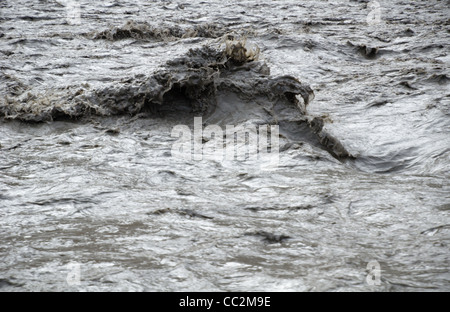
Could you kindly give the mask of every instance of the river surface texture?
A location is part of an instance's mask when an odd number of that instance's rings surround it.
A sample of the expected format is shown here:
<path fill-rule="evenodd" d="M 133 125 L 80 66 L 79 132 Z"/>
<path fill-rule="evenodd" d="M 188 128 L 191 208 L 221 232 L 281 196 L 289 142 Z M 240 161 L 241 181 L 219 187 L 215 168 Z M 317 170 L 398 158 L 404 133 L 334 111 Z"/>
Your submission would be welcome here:
<path fill-rule="evenodd" d="M 80 0 L 0 0 L 0 291 L 419 291 L 450 291 L 450 55 L 450 1 L 283 0 L 140 1 L 122 0 L 96 1 Z"/>

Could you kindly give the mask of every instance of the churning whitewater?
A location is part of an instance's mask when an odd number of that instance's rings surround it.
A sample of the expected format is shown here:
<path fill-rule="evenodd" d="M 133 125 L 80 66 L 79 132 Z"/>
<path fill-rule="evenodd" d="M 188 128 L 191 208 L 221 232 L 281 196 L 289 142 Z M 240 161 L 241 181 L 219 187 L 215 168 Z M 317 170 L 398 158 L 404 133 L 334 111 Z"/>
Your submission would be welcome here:
<path fill-rule="evenodd" d="M 449 291 L 450 167 L 449 7 L 447 1 L 251 1 L 135 1 L 121 0 L 96 2 L 80 0 L 6 1 L 0 7 L 0 291 Z M 272 162 L 268 171 L 261 157 L 250 157 L 263 145 Z M 239 148 L 247 148 L 239 159 Z"/>

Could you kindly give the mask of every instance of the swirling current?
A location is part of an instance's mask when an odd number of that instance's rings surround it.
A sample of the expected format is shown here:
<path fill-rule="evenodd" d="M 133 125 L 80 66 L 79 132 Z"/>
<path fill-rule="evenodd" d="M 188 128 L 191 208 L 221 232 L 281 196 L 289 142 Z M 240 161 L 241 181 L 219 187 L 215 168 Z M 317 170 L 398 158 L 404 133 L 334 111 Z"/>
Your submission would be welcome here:
<path fill-rule="evenodd" d="M 168 1 L 4 0 L 0 4 L 0 291 L 446 291 L 450 290 L 450 112 L 449 61 L 450 6 L 448 1 L 367 1 L 363 0 L 283 1 Z M 262 157 L 251 157 L 253 139 L 268 147 L 269 167 Z M 233 145 L 232 157 L 218 157 L 217 151 L 228 151 Z M 235 130 L 246 129 L 244 138 L 227 130 L 230 126 Z"/>

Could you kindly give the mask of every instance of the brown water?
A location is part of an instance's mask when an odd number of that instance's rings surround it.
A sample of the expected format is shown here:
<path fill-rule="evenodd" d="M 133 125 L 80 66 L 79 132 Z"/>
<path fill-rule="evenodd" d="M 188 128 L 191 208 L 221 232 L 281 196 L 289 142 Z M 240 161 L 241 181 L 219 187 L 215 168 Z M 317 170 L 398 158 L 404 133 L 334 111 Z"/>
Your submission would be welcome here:
<path fill-rule="evenodd" d="M 0 291 L 445 291 L 449 290 L 450 168 L 449 1 L 378 1 L 379 7 L 364 1 L 144 1 L 74 2 L 48 1 L 1 1 L 0 6 L 0 113 Z M 205 123 L 237 126 L 278 122 L 282 136 L 278 168 L 263 172 L 256 161 L 183 160 L 172 155 L 172 129 L 179 124 L 193 127 L 194 116 L 203 115 Z M 210 54 L 197 58 L 190 56 L 189 49 L 202 52 L 205 46 L 223 50 L 225 35 L 243 38 L 260 49 L 259 59 L 244 66 L 218 70 L 209 60 Z M 194 79 L 195 62 L 218 71 L 221 77 L 207 80 L 207 68 L 198 81 L 217 83 L 217 93 L 209 93 L 211 85 L 180 86 L 190 97 L 188 102 L 182 93 L 169 91 L 160 107 L 144 96 L 157 95 L 169 74 L 176 87 Z M 336 156 L 307 124 L 315 117 L 324 120 L 323 134 L 334 137 L 353 158 Z M 314 99 L 297 111 L 284 96 L 290 89 L 301 102 L 308 85 L 314 92 Z M 381 268 L 376 285 L 367 281 L 372 260 Z M 286 76 L 299 79 L 301 86 Z"/>

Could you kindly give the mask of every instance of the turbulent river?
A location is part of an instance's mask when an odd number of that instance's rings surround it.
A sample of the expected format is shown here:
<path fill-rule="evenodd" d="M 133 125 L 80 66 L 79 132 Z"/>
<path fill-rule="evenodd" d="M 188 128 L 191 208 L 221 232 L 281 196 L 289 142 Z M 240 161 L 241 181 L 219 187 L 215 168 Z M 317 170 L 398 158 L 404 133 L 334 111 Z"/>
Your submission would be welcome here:
<path fill-rule="evenodd" d="M 0 291 L 450 291 L 450 83 L 449 69 L 450 1 L 350 1 L 249 1 L 172 1 L 2 0 L 0 10 Z M 266 154 L 259 151 L 251 158 L 252 139 L 267 144 Z M 213 153 L 236 146 L 236 157 L 221 157 Z M 246 130 L 244 137 L 227 135 L 227 126 Z M 243 147 L 245 158 L 238 157 Z"/>

